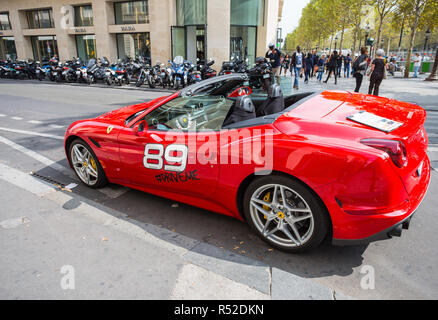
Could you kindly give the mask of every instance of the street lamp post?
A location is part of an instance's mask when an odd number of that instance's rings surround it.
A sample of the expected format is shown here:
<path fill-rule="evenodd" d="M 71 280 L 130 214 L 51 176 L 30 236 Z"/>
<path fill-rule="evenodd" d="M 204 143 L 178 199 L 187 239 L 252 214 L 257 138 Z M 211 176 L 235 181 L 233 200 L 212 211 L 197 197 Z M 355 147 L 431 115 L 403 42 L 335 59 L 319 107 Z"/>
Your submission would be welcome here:
<path fill-rule="evenodd" d="M 430 29 L 426 29 L 428 30 L 425 33 L 425 37 L 424 50 L 422 51 L 426 51 L 427 49 L 427 43 L 430 37 L 431 33 Z"/>
<path fill-rule="evenodd" d="M 337 48 L 337 43 L 338 37 L 336 34 L 335 41 L 335 50 L 334 48 L 335 52 Z"/>

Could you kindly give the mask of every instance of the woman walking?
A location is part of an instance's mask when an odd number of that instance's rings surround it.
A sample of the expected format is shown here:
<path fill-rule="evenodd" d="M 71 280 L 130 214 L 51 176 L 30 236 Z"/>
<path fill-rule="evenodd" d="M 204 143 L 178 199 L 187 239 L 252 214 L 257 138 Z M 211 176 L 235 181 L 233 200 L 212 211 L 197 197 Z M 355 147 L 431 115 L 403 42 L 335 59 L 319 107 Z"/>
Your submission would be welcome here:
<path fill-rule="evenodd" d="M 333 72 L 335 79 L 335 84 L 337 84 L 337 76 L 338 58 L 339 60 L 338 52 L 335 50 L 330 57 L 328 62 L 327 63 L 328 74 L 327 79 L 323 82 L 326 83 L 327 83 L 330 78 L 330 77 Z"/>
<path fill-rule="evenodd" d="M 313 61 L 313 57 L 311 53 L 309 52 L 305 60 L 305 67 L 306 65 L 305 74 L 305 83 L 308 83 L 310 76 L 311 78 L 312 69 L 314 68 Z"/>
<path fill-rule="evenodd" d="M 378 96 L 379 94 L 379 88 L 382 81 L 385 77 L 385 68 L 387 67 L 385 61 L 384 54 L 384 50 L 382 49 L 378 49 L 376 53 L 376 57 L 372 62 L 371 66 L 370 83 L 368 94 Z"/>
<path fill-rule="evenodd" d="M 367 65 L 368 51 L 366 47 L 362 47 L 361 50 L 361 55 L 355 59 L 354 63 L 353 64 L 353 75 L 356 79 L 356 85 L 355 92 L 359 92 L 362 82 L 364 74 L 365 74 L 367 69 Z"/>
<path fill-rule="evenodd" d="M 284 76 L 288 75 L 287 74 L 287 70 L 289 69 L 290 62 L 290 58 L 288 54 L 285 54 L 287 55 L 283 58 L 282 67 L 284 70 Z M 281 72 L 280 73 L 281 75 Z"/>

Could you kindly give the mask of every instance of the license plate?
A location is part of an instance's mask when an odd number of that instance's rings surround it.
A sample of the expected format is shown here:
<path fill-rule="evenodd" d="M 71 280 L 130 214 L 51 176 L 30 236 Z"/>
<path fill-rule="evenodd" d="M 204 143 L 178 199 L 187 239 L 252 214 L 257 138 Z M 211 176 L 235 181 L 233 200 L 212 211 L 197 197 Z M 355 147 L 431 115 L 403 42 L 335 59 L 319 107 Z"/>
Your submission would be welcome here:
<path fill-rule="evenodd" d="M 57 74 L 57 72 L 55 72 L 52 74 L 56 76 Z"/>
<path fill-rule="evenodd" d="M 268 74 L 264 74 L 263 77 L 265 79 L 270 78 L 270 75 Z"/>

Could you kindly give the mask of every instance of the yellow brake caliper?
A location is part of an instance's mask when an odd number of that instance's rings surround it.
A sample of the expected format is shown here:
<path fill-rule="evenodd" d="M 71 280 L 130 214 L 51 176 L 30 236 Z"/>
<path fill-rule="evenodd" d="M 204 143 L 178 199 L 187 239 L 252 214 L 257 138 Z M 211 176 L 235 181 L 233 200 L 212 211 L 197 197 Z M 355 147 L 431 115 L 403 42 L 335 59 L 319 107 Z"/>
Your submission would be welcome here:
<path fill-rule="evenodd" d="M 97 170 L 95 161 L 94 160 L 91 156 L 90 159 L 90 163 L 94 170 Z"/>
<path fill-rule="evenodd" d="M 271 202 L 271 193 L 270 192 L 266 193 L 266 194 L 263 199 L 266 202 Z M 267 210 L 265 211 L 270 211 L 270 210 L 269 206 L 265 205 L 263 205 L 263 209 Z M 265 221 L 267 218 L 267 217 L 265 214 L 264 217 Z"/>

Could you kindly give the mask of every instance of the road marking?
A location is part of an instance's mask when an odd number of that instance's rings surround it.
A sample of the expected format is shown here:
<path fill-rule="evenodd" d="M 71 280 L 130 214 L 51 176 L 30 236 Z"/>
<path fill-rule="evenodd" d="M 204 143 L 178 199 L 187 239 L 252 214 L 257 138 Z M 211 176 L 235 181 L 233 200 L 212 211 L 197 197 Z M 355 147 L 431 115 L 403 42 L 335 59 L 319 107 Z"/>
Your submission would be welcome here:
<path fill-rule="evenodd" d="M 438 152 L 438 147 L 428 147 L 427 151 L 430 152 Z"/>
<path fill-rule="evenodd" d="M 4 114 L 0 114 L 0 117 L 6 117 L 6 115 Z"/>
<path fill-rule="evenodd" d="M 76 176 L 73 171 L 42 155 L 1 136 L 0 137 L 0 141 L 9 146 L 15 149 L 53 169 L 76 181 L 79 179 Z M 112 199 L 116 199 L 131 189 L 123 186 L 110 184 L 107 187 L 97 190 L 101 193 Z M 72 189 L 78 185 L 70 184 L 68 189 Z"/>
<path fill-rule="evenodd" d="M 38 136 L 55 139 L 62 140 L 64 140 L 64 137 L 50 134 L 46 134 L 37 132 L 22 130 L 0 127 L 0 130 L 10 132 L 25 134 L 30 135 Z"/>
<path fill-rule="evenodd" d="M 438 137 L 438 133 L 427 133 L 427 136 L 430 137 Z"/>
<path fill-rule="evenodd" d="M 75 177 L 72 172 L 63 166 L 50 159 L 45 157 L 42 155 L 14 142 L 1 136 L 0 137 L 0 142 L 2 142 L 7 145 L 42 163 L 45 165 L 50 167 L 65 174 L 71 178 L 75 179 Z"/>
<path fill-rule="evenodd" d="M 189 263 L 184 265 L 181 269 L 170 297 L 171 300 L 178 300 L 183 299 L 188 300 L 207 299 L 211 299 L 215 300 L 220 299 L 239 299 L 244 296 L 246 299 L 263 300 L 270 299 L 270 296 L 248 286 L 225 277 L 214 272 Z"/>
<path fill-rule="evenodd" d="M 44 122 L 37 120 L 30 120 L 26 122 L 29 122 L 27 123 L 36 124 L 41 124 Z"/>
<path fill-rule="evenodd" d="M 37 180 L 30 175 L 22 172 L 18 170 L 0 163 L 0 178 L 7 182 L 17 186 L 18 187 L 40 196 L 52 192 L 56 190 L 47 184 L 43 182 Z"/>
<path fill-rule="evenodd" d="M 23 120 L 23 118 L 14 116 L 15 117 L 11 117 L 11 119 L 16 120 Z"/>
<path fill-rule="evenodd" d="M 49 124 L 50 127 L 57 129 L 63 128 L 64 126 L 53 124 Z"/>

